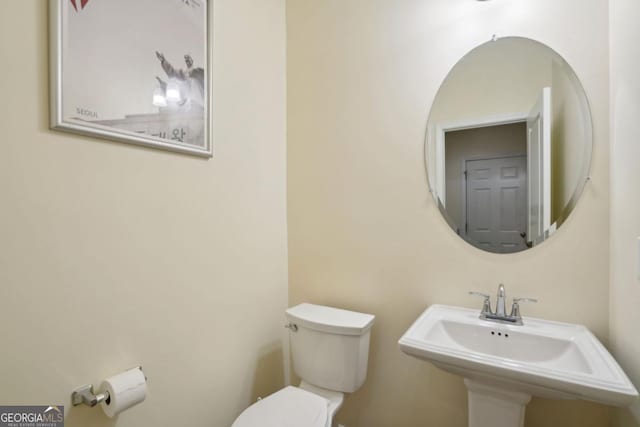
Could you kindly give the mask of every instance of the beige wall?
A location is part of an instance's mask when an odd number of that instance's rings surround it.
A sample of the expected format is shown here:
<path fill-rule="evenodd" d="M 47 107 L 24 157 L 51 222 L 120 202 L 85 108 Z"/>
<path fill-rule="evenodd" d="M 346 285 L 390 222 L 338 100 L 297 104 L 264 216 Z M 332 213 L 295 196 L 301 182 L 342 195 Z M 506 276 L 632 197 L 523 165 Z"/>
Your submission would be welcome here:
<path fill-rule="evenodd" d="M 0 118 L 2 145 L 0 163 L 0 334 L 2 338 L 0 404 L 65 404 L 68 426 L 181 426 L 226 427 L 256 397 L 273 391 L 282 385 L 282 313 L 287 304 L 285 117 L 285 13 L 283 0 L 215 0 L 213 79 L 215 95 L 214 159 L 207 160 L 48 130 L 47 2 L 40 0 L 0 1 L 0 48 L 2 63 Z M 97 408 L 70 408 L 69 396 L 73 387 L 100 379 L 140 363 L 150 379 L 148 400 L 112 421 Z"/>
<path fill-rule="evenodd" d="M 610 0 L 611 37 L 611 155 L 611 219 L 610 283 L 611 289 L 610 312 L 611 341 L 613 353 L 636 387 L 640 389 L 640 341 L 638 333 L 640 322 L 640 287 L 637 240 L 640 235 L 640 195 L 637 190 L 640 179 L 640 145 L 638 141 L 640 133 L 640 75 L 640 47 L 637 42 L 640 36 L 637 19 L 640 14 L 640 4 L 635 0 Z M 616 411 L 614 426 L 640 426 L 640 401 L 630 409 Z"/>
<path fill-rule="evenodd" d="M 608 332 L 608 148 L 608 3 L 598 0 L 524 0 L 481 2 L 462 0 L 339 0 L 287 1 L 288 74 L 288 199 L 290 304 L 307 301 L 370 312 L 378 316 L 372 334 L 369 376 L 362 389 L 348 397 L 337 419 L 350 427 L 466 426 L 466 398 L 463 380 L 401 353 L 396 342 L 411 323 L 429 304 L 440 303 L 479 308 L 481 302 L 466 295 L 469 289 L 494 292 L 499 282 L 504 282 L 510 295 L 539 297 L 540 303 L 523 308 L 524 314 L 586 324 L 606 343 Z M 490 39 L 492 34 L 529 36 L 551 46 L 569 62 L 584 85 L 592 105 L 595 137 L 592 178 L 572 215 L 559 232 L 538 248 L 512 255 L 487 254 L 466 244 L 447 227 L 428 191 L 424 169 L 423 142 L 429 108 L 439 86 L 453 65 L 470 49 Z M 526 426 L 602 427 L 609 424 L 609 408 L 585 402 L 534 399 L 528 409 Z"/>

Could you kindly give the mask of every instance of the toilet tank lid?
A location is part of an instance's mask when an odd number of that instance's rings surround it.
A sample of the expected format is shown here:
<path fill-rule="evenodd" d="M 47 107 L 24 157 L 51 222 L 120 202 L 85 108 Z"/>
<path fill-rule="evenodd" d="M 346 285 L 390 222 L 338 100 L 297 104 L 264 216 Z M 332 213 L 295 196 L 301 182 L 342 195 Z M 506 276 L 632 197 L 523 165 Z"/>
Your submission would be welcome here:
<path fill-rule="evenodd" d="M 299 326 L 319 331 L 344 335 L 363 335 L 370 329 L 375 319 L 374 315 L 346 310 L 325 306 L 306 303 L 303 303 L 286 310 L 288 319 Z"/>

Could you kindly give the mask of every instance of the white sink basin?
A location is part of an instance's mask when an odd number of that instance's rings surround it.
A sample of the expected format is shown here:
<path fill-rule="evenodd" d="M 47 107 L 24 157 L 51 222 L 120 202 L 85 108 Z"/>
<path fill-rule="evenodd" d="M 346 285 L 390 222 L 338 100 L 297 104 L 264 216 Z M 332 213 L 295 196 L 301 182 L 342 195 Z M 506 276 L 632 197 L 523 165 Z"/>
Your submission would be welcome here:
<path fill-rule="evenodd" d="M 524 325 L 520 326 L 499 323 L 479 319 L 479 311 L 449 306 L 433 305 L 421 315 L 400 339 L 399 344 L 404 353 L 429 361 L 440 368 L 465 377 L 471 393 L 471 383 L 490 387 L 499 394 L 522 393 L 522 419 L 524 415 L 524 407 L 531 395 L 550 398 L 585 399 L 611 405 L 624 406 L 631 404 L 638 396 L 638 392 L 617 363 L 595 336 L 584 326 L 524 317 Z"/>

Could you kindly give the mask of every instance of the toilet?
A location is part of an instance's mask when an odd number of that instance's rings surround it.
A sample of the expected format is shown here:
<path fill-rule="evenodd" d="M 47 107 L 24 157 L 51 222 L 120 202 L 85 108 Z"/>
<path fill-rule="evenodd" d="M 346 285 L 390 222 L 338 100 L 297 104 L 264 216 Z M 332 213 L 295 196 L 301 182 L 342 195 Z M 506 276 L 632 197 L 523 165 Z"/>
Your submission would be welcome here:
<path fill-rule="evenodd" d="M 289 331 L 291 355 L 295 372 L 302 380 L 298 387 L 288 386 L 258 401 L 243 411 L 231 427 L 332 427 L 334 415 L 342 405 L 345 393 L 352 393 L 359 389 L 366 380 L 369 348 L 370 332 L 375 316 L 326 306 L 303 303 L 286 310 Z"/>

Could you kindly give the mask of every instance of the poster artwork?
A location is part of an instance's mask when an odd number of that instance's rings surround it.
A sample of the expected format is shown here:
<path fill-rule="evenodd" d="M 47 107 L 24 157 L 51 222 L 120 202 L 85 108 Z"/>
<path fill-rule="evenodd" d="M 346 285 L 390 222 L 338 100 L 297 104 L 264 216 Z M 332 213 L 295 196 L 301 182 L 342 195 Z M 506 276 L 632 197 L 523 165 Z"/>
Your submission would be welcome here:
<path fill-rule="evenodd" d="M 62 120 L 67 123 L 96 130 L 114 132 L 118 139 L 142 138 L 144 145 L 175 146 L 210 152 L 207 122 L 208 107 L 207 54 L 207 0 L 60 0 L 61 26 L 61 51 L 62 69 L 61 82 Z"/>

